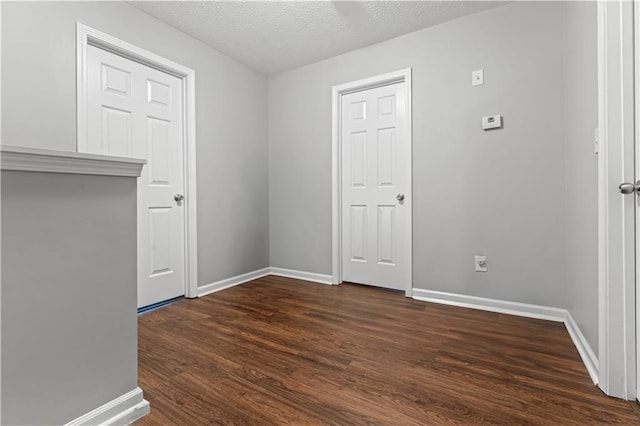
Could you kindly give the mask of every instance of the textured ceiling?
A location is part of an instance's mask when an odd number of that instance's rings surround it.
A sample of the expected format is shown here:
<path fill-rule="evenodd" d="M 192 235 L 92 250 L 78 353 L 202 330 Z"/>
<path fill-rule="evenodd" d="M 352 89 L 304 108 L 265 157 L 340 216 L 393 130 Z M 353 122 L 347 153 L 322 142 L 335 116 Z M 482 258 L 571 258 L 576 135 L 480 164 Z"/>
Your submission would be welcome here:
<path fill-rule="evenodd" d="M 504 4 L 500 1 L 439 1 L 274 1 L 153 1 L 129 2 L 135 7 L 180 30 L 266 75 L 275 74 L 305 65 L 466 15 L 475 13 Z"/>

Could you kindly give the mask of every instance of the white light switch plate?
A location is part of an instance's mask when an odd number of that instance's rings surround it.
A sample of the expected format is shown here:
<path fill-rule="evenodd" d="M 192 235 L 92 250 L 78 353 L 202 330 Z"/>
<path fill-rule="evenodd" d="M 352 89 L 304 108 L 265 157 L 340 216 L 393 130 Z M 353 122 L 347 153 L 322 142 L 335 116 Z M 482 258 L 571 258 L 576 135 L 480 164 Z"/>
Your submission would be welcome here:
<path fill-rule="evenodd" d="M 480 70 L 476 70 L 472 72 L 472 86 L 484 85 L 483 69 Z"/>

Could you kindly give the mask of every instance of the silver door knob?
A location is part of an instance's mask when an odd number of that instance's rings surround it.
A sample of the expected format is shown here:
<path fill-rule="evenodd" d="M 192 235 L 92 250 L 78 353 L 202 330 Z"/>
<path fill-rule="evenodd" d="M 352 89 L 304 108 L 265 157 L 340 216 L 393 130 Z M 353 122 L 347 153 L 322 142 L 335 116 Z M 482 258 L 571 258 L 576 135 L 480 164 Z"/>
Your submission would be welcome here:
<path fill-rule="evenodd" d="M 632 194 L 637 191 L 638 191 L 639 188 L 637 184 L 629 183 L 626 182 L 619 185 L 619 189 L 620 193 L 625 194 L 625 195 Z"/>
<path fill-rule="evenodd" d="M 176 194 L 175 196 L 174 194 L 174 199 L 176 202 L 180 202 L 184 200 L 184 195 L 180 194 Z"/>
<path fill-rule="evenodd" d="M 400 202 L 404 201 L 405 197 L 405 195 L 403 194 L 398 194 L 396 197 L 396 199 Z"/>

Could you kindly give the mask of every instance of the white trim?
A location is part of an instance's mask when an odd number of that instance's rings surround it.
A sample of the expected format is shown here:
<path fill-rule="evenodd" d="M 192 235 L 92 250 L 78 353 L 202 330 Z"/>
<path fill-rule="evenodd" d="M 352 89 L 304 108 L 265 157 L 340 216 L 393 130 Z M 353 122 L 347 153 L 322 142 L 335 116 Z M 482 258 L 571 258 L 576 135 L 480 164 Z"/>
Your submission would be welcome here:
<path fill-rule="evenodd" d="M 143 392 L 139 387 L 73 420 L 64 426 L 97 425 L 125 425 L 130 424 L 146 415 L 150 413 L 150 407 L 148 402 L 143 399 Z"/>
<path fill-rule="evenodd" d="M 185 216 L 185 235 L 186 297 L 190 298 L 197 297 L 198 287 L 198 269 L 197 258 L 198 254 L 197 235 L 197 184 L 196 165 L 197 161 L 196 150 L 196 131 L 195 70 L 191 72 L 183 78 L 184 108 L 184 115 L 183 119 L 184 127 L 185 153 Z"/>
<path fill-rule="evenodd" d="M 270 274 L 270 268 L 267 267 L 262 269 L 243 274 L 222 280 L 199 287 L 197 295 L 200 297 L 204 296 L 226 289 L 260 278 Z"/>
<path fill-rule="evenodd" d="M 599 380 L 599 367 L 598 359 L 569 311 L 567 311 L 564 323 L 567 330 L 590 376 L 594 384 L 597 385 Z"/>
<path fill-rule="evenodd" d="M 273 275 L 292 278 L 308 281 L 314 282 L 318 283 L 331 285 L 333 283 L 332 276 L 330 275 L 315 273 L 287 269 L 274 267 L 270 268 L 270 274 Z"/>
<path fill-rule="evenodd" d="M 1 130 L 2 128 L 1 118 L 2 104 L 2 84 L 0 83 L 0 145 L 2 142 Z M 2 364 L 2 350 L 1 337 L 0 340 L 0 385 L 2 382 L 1 366 Z M 1 312 L 2 300 L 2 292 L 1 277 L 0 280 L 0 319 L 2 318 Z M 0 423 L 2 418 L 2 399 L 1 384 L 0 387 Z M 2 56 L 0 53 L 0 82 L 2 81 L 1 75 L 2 73 Z M 2 20 L 2 7 L 0 4 L 0 27 Z M 2 44 L 2 36 L 0 30 L 0 47 Z M 1 240 L 1 229 L 2 227 L 0 222 L 0 242 Z M 2 211 L 1 206 L 1 195 L 0 198 L 0 211 Z M 2 155 L 0 152 L 0 163 L 1 161 Z M 1 319 L 0 322 L 0 330 L 2 330 L 1 323 Z M 0 189 L 1 187 L 1 176 L 0 178 Z"/>
<path fill-rule="evenodd" d="M 146 160 L 139 159 L 71 152 L 58 151 L 43 149 L 1 145 L 1 170 L 6 171 L 21 171 L 75 174 L 116 176 L 139 177 Z"/>
<path fill-rule="evenodd" d="M 262 269 L 243 274 L 222 280 L 202 286 L 198 287 L 198 297 L 204 296 L 226 289 L 239 285 L 270 275 L 280 276 L 331 285 L 331 275 L 320 274 L 308 272 L 271 267 L 267 267 Z"/>
<path fill-rule="evenodd" d="M 408 127 L 408 135 L 411 147 L 413 145 L 412 124 L 412 79 L 411 68 L 404 69 L 339 85 L 332 86 L 332 269 L 331 284 L 340 284 L 342 280 L 341 217 L 340 211 L 341 201 L 341 143 L 340 131 L 341 127 L 341 99 L 342 95 L 396 83 L 404 83 L 405 87 Z M 404 294 L 410 298 L 412 293 L 412 254 L 408 258 L 410 279 Z M 409 239 L 412 253 L 412 225 L 409 223 Z M 409 182 L 410 188 L 406 193 L 412 198 L 412 177 Z M 411 163 L 408 175 L 412 176 Z"/>
<path fill-rule="evenodd" d="M 606 394 L 608 385 L 608 355 L 606 342 L 608 341 L 607 294 L 607 278 L 609 273 L 608 250 L 608 224 L 609 220 L 607 207 L 608 191 L 608 150 L 604 136 L 607 132 L 607 124 L 606 109 L 603 103 L 605 99 L 606 65 L 604 61 L 605 49 L 605 16 L 606 12 L 603 2 L 597 1 L 597 24 L 598 110 L 598 298 L 599 320 L 598 334 L 599 338 L 599 386 Z"/>
<path fill-rule="evenodd" d="M 599 327 L 599 386 L 608 395 L 626 399 L 636 399 L 636 373 L 635 274 L 636 270 L 635 247 L 635 197 L 620 195 L 616 186 L 623 182 L 635 182 L 634 164 L 633 69 L 633 3 L 625 0 L 597 1 L 598 29 L 598 112 L 599 144 L 598 175 L 598 211 Z"/>
<path fill-rule="evenodd" d="M 636 30 L 634 43 L 635 47 L 635 62 L 634 66 L 635 70 L 635 80 L 634 84 L 635 88 L 635 141 L 634 145 L 636 152 L 636 168 L 640 167 L 640 96 L 640 30 L 637 29 L 640 24 L 640 0 L 634 0 L 634 22 Z M 636 303 L 635 307 L 636 317 L 636 357 L 635 361 L 636 367 L 636 388 L 635 399 L 638 400 L 640 396 L 640 350 L 638 349 L 640 346 L 640 293 L 638 283 L 638 277 L 640 277 L 640 262 L 637 262 L 636 256 Z M 636 247 L 638 247 L 638 242 L 640 238 L 640 230 L 636 224 Z M 636 175 L 640 174 L 636 171 Z M 638 210 L 635 215 L 638 215 Z"/>
<path fill-rule="evenodd" d="M 437 303 L 507 314 L 547 320 L 559 322 L 564 322 L 567 312 L 565 309 L 529 304 L 472 296 L 429 290 L 413 288 L 413 298 L 418 300 Z"/>
<path fill-rule="evenodd" d="M 594 384 L 598 384 L 599 378 L 599 363 L 595 354 L 571 315 L 566 309 L 486 298 L 414 288 L 412 297 L 416 300 L 487 311 L 564 323 L 568 333 L 578 352 Z"/>
<path fill-rule="evenodd" d="M 86 125 L 87 111 L 87 46 L 92 45 L 145 65 L 173 75 L 181 79 L 183 86 L 184 123 L 183 136 L 184 144 L 185 198 L 184 206 L 185 210 L 185 295 L 190 298 L 198 296 L 197 239 L 197 202 L 196 179 L 196 120 L 195 85 L 195 71 L 189 68 L 102 32 L 81 23 L 77 23 L 76 34 L 77 127 L 77 151 L 87 151 L 88 130 Z"/>

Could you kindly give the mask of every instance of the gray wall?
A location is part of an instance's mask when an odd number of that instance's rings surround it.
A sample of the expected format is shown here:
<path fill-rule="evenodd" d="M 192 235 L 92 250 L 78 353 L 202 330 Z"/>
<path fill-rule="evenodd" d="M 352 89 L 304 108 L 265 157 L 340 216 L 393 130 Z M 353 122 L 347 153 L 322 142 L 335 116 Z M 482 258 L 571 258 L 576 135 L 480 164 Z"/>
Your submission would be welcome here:
<path fill-rule="evenodd" d="M 466 17 L 269 78 L 270 265 L 325 274 L 331 274 L 331 86 L 407 67 L 413 68 L 413 237 L 414 287 L 558 307 L 565 307 L 565 246 L 562 236 L 566 234 L 565 177 L 563 4 L 518 2 Z M 479 126 L 482 115 L 503 114 L 505 129 L 483 133 Z M 474 273 L 473 257 L 479 253 L 488 255 L 489 273 Z M 471 87 L 471 71 L 484 68 L 485 86 Z"/>
<path fill-rule="evenodd" d="M 597 126 L 597 15 L 595 2 L 570 2 L 566 4 L 566 19 L 565 91 L 566 101 L 566 176 L 565 205 L 567 221 L 566 243 L 567 281 L 567 306 L 593 350 L 598 353 L 598 314 L 597 199 L 597 157 L 593 151 L 594 130 Z"/>
<path fill-rule="evenodd" d="M 414 286 L 420 288 L 569 308 L 595 350 L 597 341 L 595 162 L 590 145 L 595 119 L 595 41 L 594 4 L 528 3 L 513 3 L 284 73 L 268 79 L 126 4 L 118 3 L 2 3 L 2 141 L 7 144 L 75 150 L 75 24 L 77 20 L 197 70 L 199 269 L 201 285 L 271 265 L 324 274 L 331 274 L 331 86 L 406 67 L 413 68 L 414 196 Z M 497 113 L 504 115 L 505 129 L 489 132 L 480 131 L 480 117 Z M 473 272 L 473 255 L 488 255 L 489 273 Z M 485 70 L 485 86 L 470 87 L 470 71 L 481 68 Z"/>
<path fill-rule="evenodd" d="M 136 388 L 137 382 L 136 254 L 135 226 L 136 210 L 136 182 L 134 178 L 89 176 L 2 171 L 1 181 L 1 264 L 2 295 L 1 318 L 2 358 L 2 425 L 43 425 L 64 424 Z"/>
<path fill-rule="evenodd" d="M 265 77 L 194 39 L 127 4 L 118 2 L 2 2 L 2 141 L 6 144 L 72 151 L 76 149 L 75 126 L 75 25 L 78 21 L 196 70 L 197 133 L 197 153 L 199 284 L 202 285 L 268 266 L 268 218 L 266 82 Z"/>

